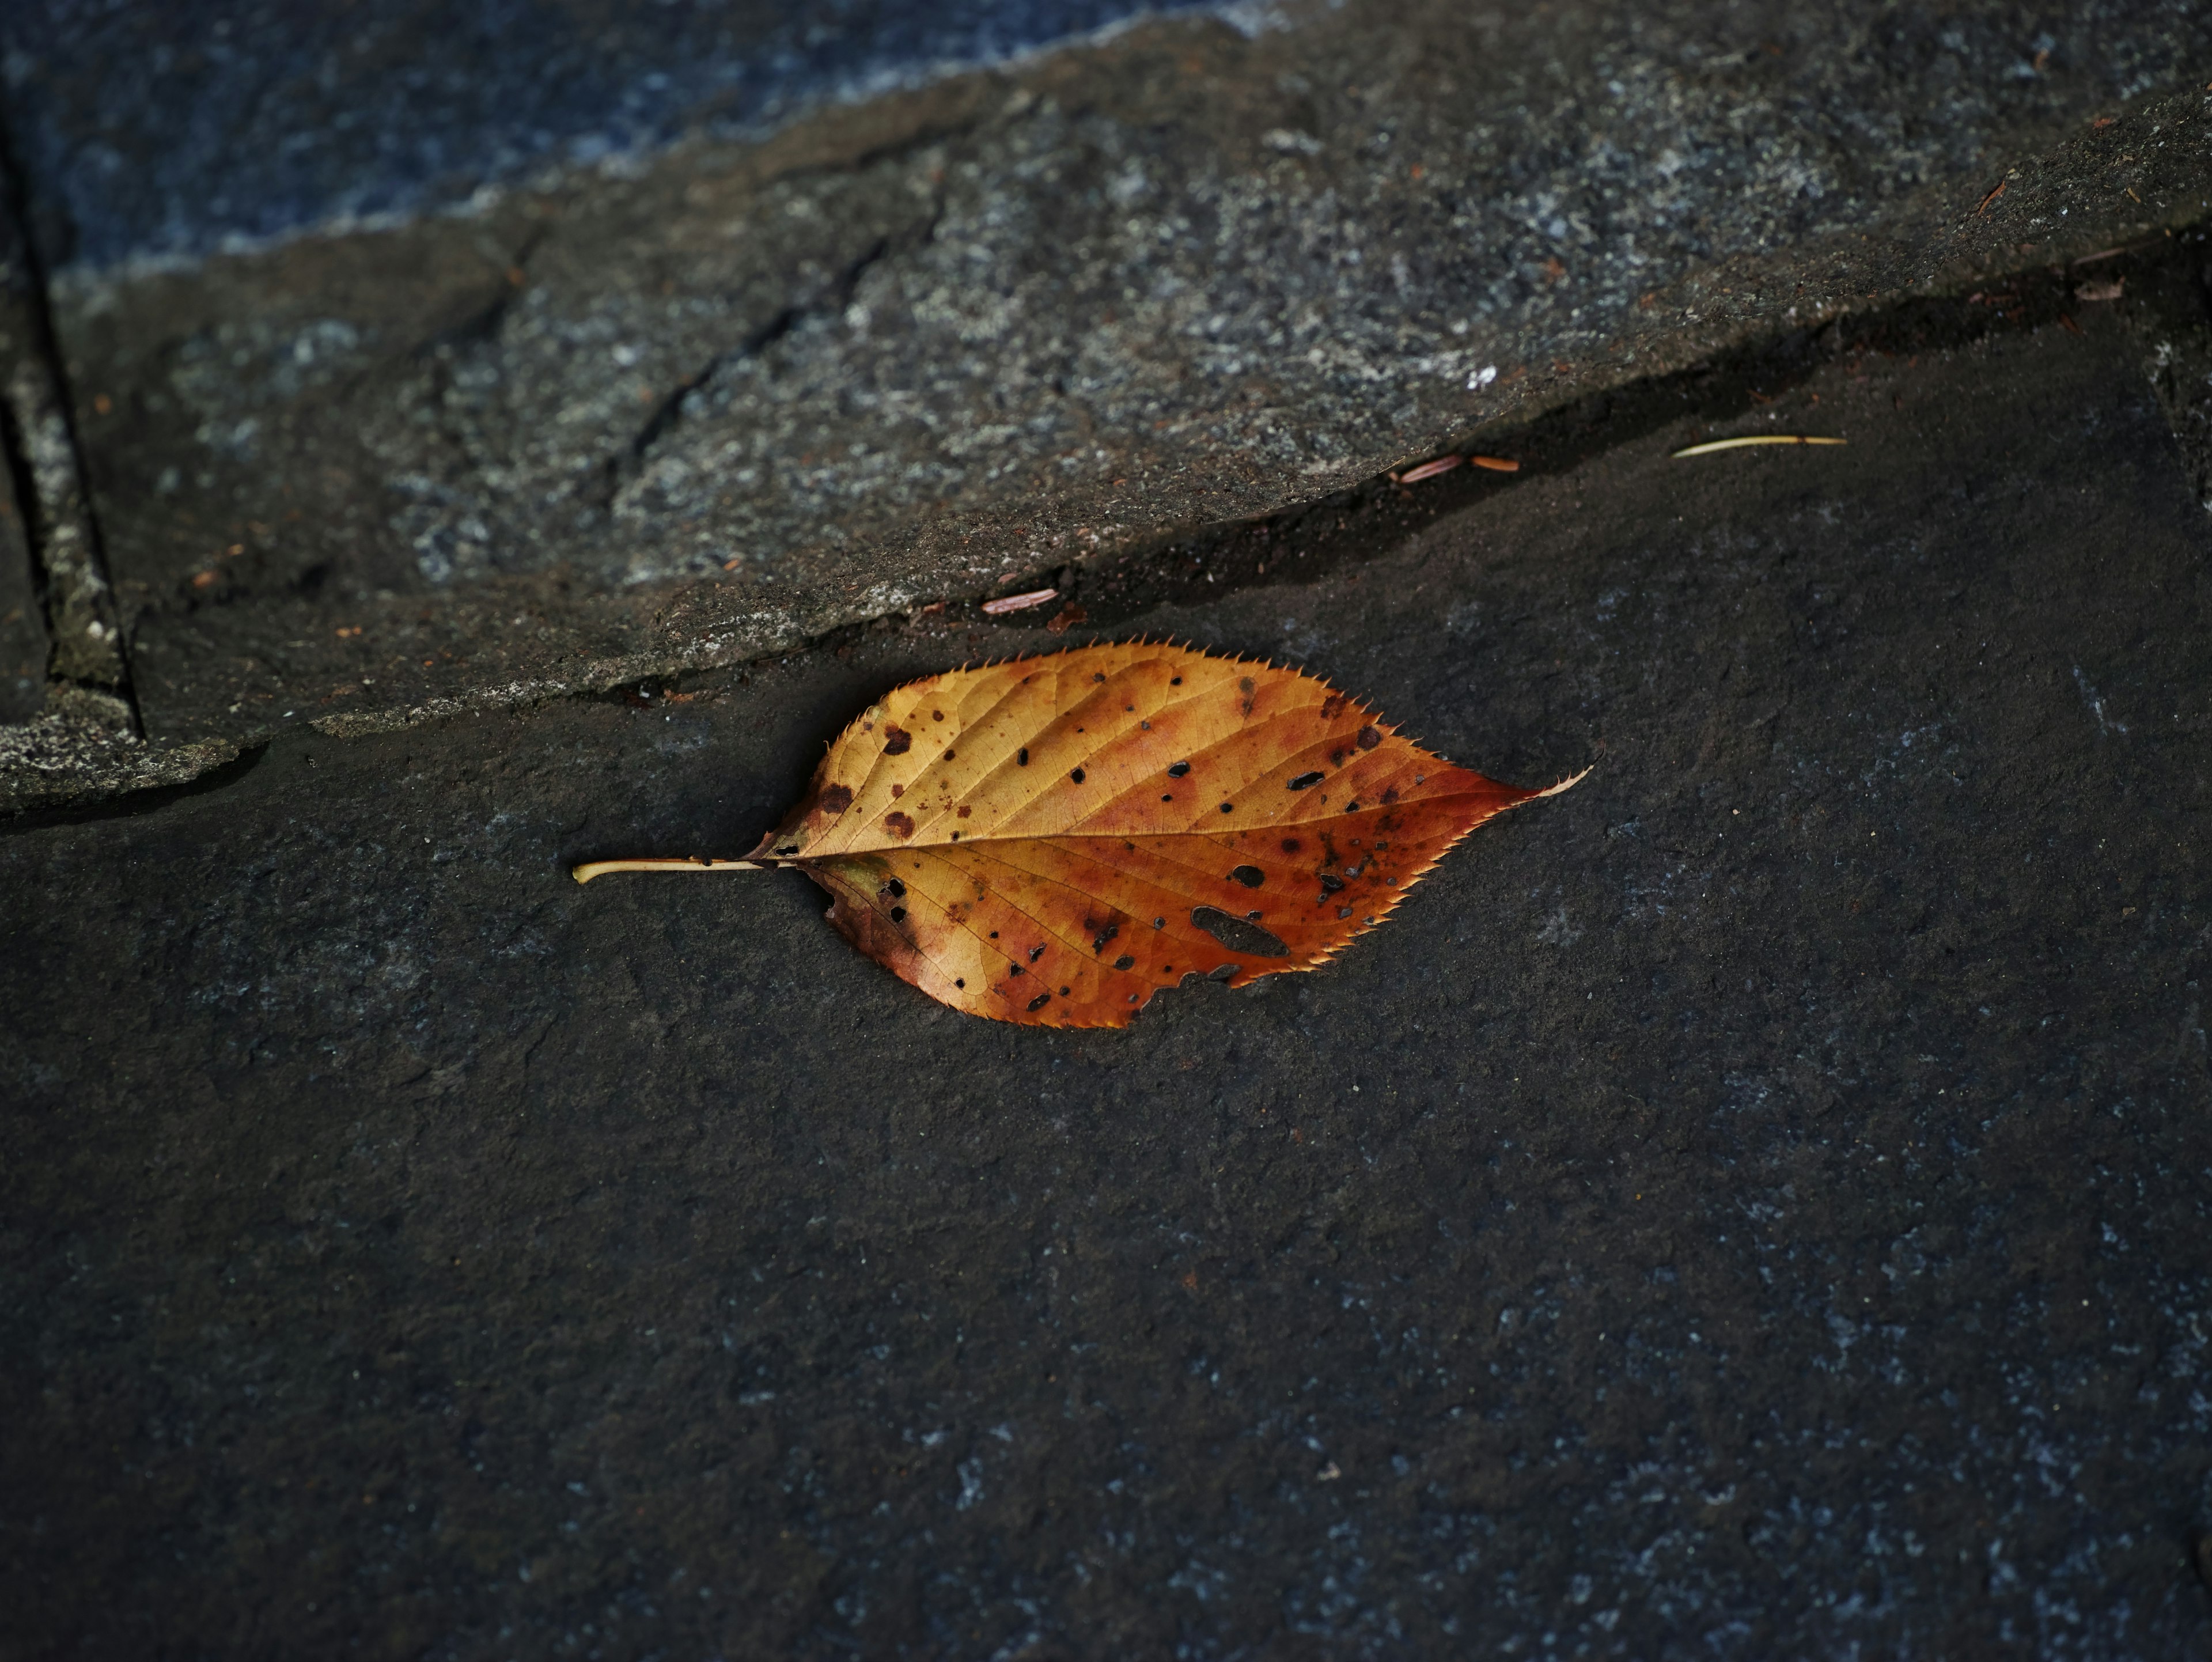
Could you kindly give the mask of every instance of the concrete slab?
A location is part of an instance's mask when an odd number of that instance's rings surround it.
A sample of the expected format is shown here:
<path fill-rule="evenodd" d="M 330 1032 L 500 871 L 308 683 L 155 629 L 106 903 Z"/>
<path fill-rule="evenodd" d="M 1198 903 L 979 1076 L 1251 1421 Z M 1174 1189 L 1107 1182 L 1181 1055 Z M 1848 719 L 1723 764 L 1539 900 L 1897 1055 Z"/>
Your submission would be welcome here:
<path fill-rule="evenodd" d="M 740 849 L 782 808 L 838 724 L 884 685 L 970 655 L 1082 639 L 926 617 L 745 672 L 351 740 L 295 730 L 192 791 L 31 824 L 0 839 L 0 1075 L 9 1159 L 0 1165 L 0 1595 L 32 1653 L 692 1654 L 1900 1654 L 2167 1658 L 2212 1643 L 2212 1597 L 2190 1556 L 2212 1519 L 2207 1041 L 2212 539 L 2124 332 L 2087 308 L 2077 323 L 1828 364 L 1733 430 L 1838 425 L 1850 446 L 1667 460 L 1704 420 L 1643 423 L 1553 470 L 1491 476 L 1432 515 L 1287 528 L 1267 558 L 1119 623 L 1295 658 L 1363 692 L 1449 756 L 1520 781 L 1597 764 L 1574 792 L 1480 831 L 1339 965 L 1239 994 L 1194 986 L 1120 1035 L 1030 1032 L 952 1016 L 848 950 L 797 876 L 571 885 L 566 863 L 605 853 Z"/>
<path fill-rule="evenodd" d="M 600 163 L 508 178 L 459 141 L 453 180 L 356 202 L 341 187 L 367 138 L 324 136 L 219 181 L 181 69 L 146 109 L 98 104 L 99 77 L 21 80 L 25 169 L 56 274 L 54 308 L 112 572 L 130 610 L 140 706 L 155 741 L 235 747 L 320 715 L 387 723 L 750 659 L 854 621 L 981 594 L 1194 528 L 1307 503 L 1451 441 L 1914 293 L 1971 293 L 2009 273 L 2160 238 L 2207 212 L 2206 21 L 2190 9 L 2092 3 L 2033 22 L 2006 4 L 1884 12 L 1711 3 L 1509 10 L 1365 1 L 1150 20 L 1106 39 L 805 116 L 742 143 L 706 122 Z M 156 178 L 130 185 L 76 140 L 111 129 L 148 148 L 170 122 L 191 131 Z M 419 160 L 409 95 L 368 98 L 341 52 L 329 58 L 348 110 Z M 319 109 L 281 52 L 264 68 L 270 111 L 207 117 L 221 132 Z M 155 191 L 178 214 L 124 234 L 131 191 Z M 574 30 L 548 33 L 549 86 L 570 86 Z M 332 202 L 393 215 L 360 224 L 315 217 Z M 494 133 L 512 113 L 489 94 L 466 104 Z M 532 46 L 493 84 L 526 81 Z"/>

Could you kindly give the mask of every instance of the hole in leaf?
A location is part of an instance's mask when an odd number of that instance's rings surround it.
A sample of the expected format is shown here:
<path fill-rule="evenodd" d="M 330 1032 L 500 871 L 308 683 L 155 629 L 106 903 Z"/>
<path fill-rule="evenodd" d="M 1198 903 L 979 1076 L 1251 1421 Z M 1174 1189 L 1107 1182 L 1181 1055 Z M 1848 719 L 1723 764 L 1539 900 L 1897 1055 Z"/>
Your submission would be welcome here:
<path fill-rule="evenodd" d="M 1048 1002 L 1051 996 L 1050 992 L 1041 994 L 1028 1003 L 1027 1009 L 1033 1014 Z"/>
<path fill-rule="evenodd" d="M 1286 788 L 1294 791 L 1303 791 L 1321 782 L 1324 776 L 1319 771 L 1310 771 L 1286 781 Z"/>
<path fill-rule="evenodd" d="M 1079 784 L 1085 782 L 1085 770 L 1079 766 L 1072 771 L 1071 776 L 1073 782 Z"/>
<path fill-rule="evenodd" d="M 890 909 L 890 916 L 894 922 L 903 922 L 907 915 L 906 910 L 902 906 L 895 906 Z"/>
<path fill-rule="evenodd" d="M 1018 766 L 1027 766 L 1029 763 L 1029 753 L 1026 746 L 1018 750 L 1017 763 Z"/>
<path fill-rule="evenodd" d="M 1192 924 L 1207 933 L 1225 948 L 1251 957 L 1288 958 L 1289 948 L 1279 937 L 1259 925 L 1213 907 L 1198 907 L 1191 912 Z"/>
<path fill-rule="evenodd" d="M 1135 961 L 1133 957 L 1125 954 L 1115 960 L 1112 967 L 1118 971 L 1126 971 L 1133 967 Z"/>
<path fill-rule="evenodd" d="M 1252 890 L 1261 886 L 1265 880 L 1265 874 L 1260 868 L 1248 864 L 1237 867 L 1230 873 L 1231 879 Z"/>
<path fill-rule="evenodd" d="M 1170 776 L 1180 777 L 1186 776 L 1190 771 L 1190 764 L 1187 761 L 1181 761 L 1170 766 L 1166 770 Z"/>

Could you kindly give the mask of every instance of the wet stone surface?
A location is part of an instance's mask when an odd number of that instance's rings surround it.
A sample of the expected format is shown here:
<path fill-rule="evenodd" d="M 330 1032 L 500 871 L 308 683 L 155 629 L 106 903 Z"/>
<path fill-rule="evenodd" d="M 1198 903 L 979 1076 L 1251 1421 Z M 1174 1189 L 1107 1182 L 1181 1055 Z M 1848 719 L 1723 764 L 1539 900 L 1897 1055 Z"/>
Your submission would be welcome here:
<path fill-rule="evenodd" d="M 1966 293 L 2007 272 L 2160 237 L 2208 212 L 2204 78 L 2212 34 L 2197 12 L 2094 0 L 2049 15 L 1990 3 L 1882 12 L 1674 0 L 1656 6 L 1474 10 L 1446 0 L 1152 18 L 1109 38 L 815 113 L 740 143 L 682 69 L 652 112 L 613 99 L 621 162 L 501 172 L 501 123 L 576 90 L 575 18 L 532 33 L 546 61 L 501 66 L 530 97 L 432 96 L 472 55 L 438 54 L 405 98 L 348 48 L 189 52 L 193 21 L 134 25 L 172 55 L 138 87 L 102 83 L 65 30 L 18 30 L 10 107 L 108 559 L 126 611 L 140 710 L 155 743 L 249 742 L 312 720 L 368 725 L 749 659 L 861 619 L 1048 581 L 1063 568 L 1350 487 L 1498 422 L 1917 292 Z M 301 108 L 311 61 L 369 134 L 392 126 L 383 177 L 318 121 L 230 176 L 211 158 Z M 416 164 L 479 97 L 483 124 L 432 180 Z M 372 66 L 428 49 L 404 28 L 375 41 Z M 258 74 L 267 107 L 214 95 Z M 671 8 L 672 34 L 724 27 Z M 1008 41 L 1051 33 L 1042 7 Z"/>
<path fill-rule="evenodd" d="M 795 873 L 568 881 L 577 858 L 744 848 L 801 791 L 826 740 L 885 686 L 980 652 L 1086 637 L 922 624 L 680 687 L 349 740 L 295 732 L 201 790 L 105 817 L 19 823 L 0 843 L 0 1596 L 26 1656 L 1276 1655 L 2185 1656 L 2212 1644 L 2212 1595 L 2191 1559 L 2212 1517 L 2207 1004 L 2212 543 L 2132 346 L 2100 315 L 1943 352 L 1835 363 L 1776 400 L 1771 429 L 1842 432 L 1850 446 L 1666 460 L 1688 420 L 1467 504 L 1313 580 L 1235 587 L 1128 625 L 1294 660 L 1358 691 L 1443 754 L 1524 784 L 1596 764 L 1580 786 L 1480 830 L 1339 964 L 1239 992 L 1194 983 L 1117 1034 L 1025 1032 L 951 1015 L 844 947 Z"/>

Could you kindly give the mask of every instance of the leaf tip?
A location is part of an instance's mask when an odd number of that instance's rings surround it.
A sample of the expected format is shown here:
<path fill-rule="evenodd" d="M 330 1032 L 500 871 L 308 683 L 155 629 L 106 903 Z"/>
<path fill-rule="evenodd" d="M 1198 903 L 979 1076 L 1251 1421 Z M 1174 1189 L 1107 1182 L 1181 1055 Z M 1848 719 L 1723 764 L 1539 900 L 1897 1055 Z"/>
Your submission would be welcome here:
<path fill-rule="evenodd" d="M 1532 800 L 1554 796 L 1564 793 L 1585 778 L 1595 768 L 1594 764 L 1549 787 L 1534 793 Z"/>

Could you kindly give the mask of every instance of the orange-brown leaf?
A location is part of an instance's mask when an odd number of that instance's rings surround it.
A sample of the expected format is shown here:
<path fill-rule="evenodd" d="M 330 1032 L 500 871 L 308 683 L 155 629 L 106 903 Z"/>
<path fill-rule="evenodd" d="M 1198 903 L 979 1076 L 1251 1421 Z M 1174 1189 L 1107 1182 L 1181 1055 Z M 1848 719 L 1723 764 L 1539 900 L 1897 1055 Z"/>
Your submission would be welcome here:
<path fill-rule="evenodd" d="M 830 920 L 857 947 L 927 994 L 962 1011 L 1011 1021 L 1066 1026 L 1122 1026 L 1158 990 L 1199 973 L 1241 985 L 1263 975 L 1315 968 L 1385 916 L 1452 843 L 1490 815 L 1542 794 L 1497 782 L 1430 755 L 1357 701 L 1297 671 L 1139 642 L 1093 647 L 938 675 L 899 687 L 862 714 L 830 748 L 804 801 L 750 857 L 804 868 L 836 897 Z"/>

